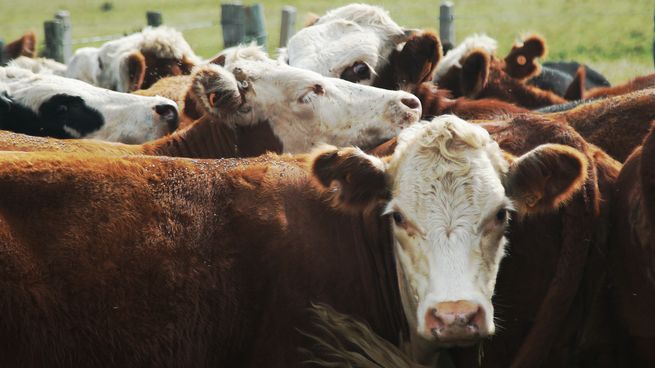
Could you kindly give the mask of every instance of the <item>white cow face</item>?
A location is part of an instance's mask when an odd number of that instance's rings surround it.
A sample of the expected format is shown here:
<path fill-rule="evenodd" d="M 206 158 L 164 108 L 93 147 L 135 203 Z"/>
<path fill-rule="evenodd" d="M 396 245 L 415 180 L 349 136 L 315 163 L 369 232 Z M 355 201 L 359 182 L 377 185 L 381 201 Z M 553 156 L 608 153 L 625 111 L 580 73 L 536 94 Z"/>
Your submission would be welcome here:
<path fill-rule="evenodd" d="M 77 79 L 105 88 L 121 92 L 128 92 L 149 87 L 163 77 L 176 75 L 189 74 L 193 66 L 197 63 L 198 59 L 180 33 L 170 28 L 164 27 L 147 28 L 140 32 L 105 43 L 99 48 L 84 48 L 77 50 L 70 62 L 66 76 Z"/>
<path fill-rule="evenodd" d="M 17 127 L 21 133 L 36 135 L 48 135 L 60 138 L 91 138 L 126 143 L 141 143 L 162 137 L 178 127 L 178 116 L 177 105 L 171 100 L 160 97 L 147 97 L 116 92 L 93 86 L 78 80 L 52 75 L 38 75 L 22 69 L 6 67 L 0 69 L 0 83 L 4 82 L 10 92 L 9 97 L 17 107 L 22 107 L 31 117 L 27 123 Z"/>
<path fill-rule="evenodd" d="M 289 65 L 314 71 L 325 76 L 338 78 L 345 76 L 347 80 L 364 84 L 372 84 L 375 77 L 389 61 L 389 56 L 398 44 L 405 39 L 405 31 L 391 19 L 386 11 L 379 7 L 362 4 L 351 4 L 331 11 L 320 17 L 316 23 L 299 31 L 290 39 L 284 57 Z"/>
<path fill-rule="evenodd" d="M 316 73 L 269 60 L 236 59 L 231 63 L 229 57 L 224 69 L 215 65 L 204 66 L 194 74 L 195 78 L 202 81 L 203 88 L 197 88 L 199 96 L 209 96 L 200 101 L 202 105 L 215 105 L 211 108 L 218 116 L 227 111 L 234 112 L 229 119 L 240 124 L 252 124 L 268 120 L 274 133 L 282 143 L 285 152 L 306 152 L 319 143 L 328 142 L 332 144 L 370 146 L 396 135 L 401 129 L 418 120 L 421 113 L 421 105 L 417 98 L 405 92 L 384 90 L 356 84 L 334 78 L 327 78 Z"/>
<path fill-rule="evenodd" d="M 391 223 L 402 304 L 414 337 L 421 341 L 420 345 L 433 351 L 436 346 L 465 345 L 494 333 L 493 306 L 491 301 L 498 271 L 506 243 L 505 234 L 510 214 L 516 208 L 519 216 L 554 211 L 580 188 L 587 175 L 587 161 L 579 151 L 562 145 L 543 145 L 517 159 L 505 155 L 484 129 L 451 115 L 444 115 L 430 122 L 420 122 L 404 130 L 399 137 L 397 148 L 392 156 L 382 159 L 367 155 L 358 150 L 329 148 L 318 153 L 312 164 L 314 174 L 336 208 L 351 210 L 383 203 Z"/>

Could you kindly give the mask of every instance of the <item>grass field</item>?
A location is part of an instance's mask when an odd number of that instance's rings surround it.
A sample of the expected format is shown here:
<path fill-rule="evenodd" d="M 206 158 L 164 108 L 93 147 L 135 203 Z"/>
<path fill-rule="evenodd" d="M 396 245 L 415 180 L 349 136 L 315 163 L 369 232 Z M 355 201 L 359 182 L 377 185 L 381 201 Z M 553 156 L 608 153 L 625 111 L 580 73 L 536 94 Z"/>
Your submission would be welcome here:
<path fill-rule="evenodd" d="M 576 60 L 590 64 L 616 83 L 635 76 L 653 72 L 653 57 L 652 52 L 654 3 L 650 0 L 496 0 L 455 0 L 456 34 L 458 41 L 472 33 L 486 33 L 499 41 L 502 56 L 518 36 L 532 32 L 539 33 L 547 39 L 549 47 L 548 60 Z M 0 0 L 0 36 L 8 42 L 28 30 L 35 30 L 42 42 L 42 23 L 60 9 L 71 11 L 74 39 L 136 31 L 145 24 L 145 11 L 156 10 L 163 12 L 164 23 L 174 26 L 203 22 L 214 22 L 212 27 L 185 31 L 184 35 L 198 54 L 207 57 L 221 50 L 223 41 L 220 26 L 220 2 L 215 0 L 194 0 L 190 1 L 170 0 L 154 1 L 111 0 Z M 298 9 L 297 27 L 301 26 L 309 12 L 320 14 L 327 10 L 350 2 L 341 0 L 300 1 L 296 0 L 260 0 L 264 7 L 269 38 L 269 50 L 274 53 L 279 40 L 281 6 L 292 5 Z M 439 0 L 390 1 L 386 0 L 373 3 L 384 6 L 398 23 L 407 27 L 438 29 Z M 111 11 L 101 11 L 101 4 L 109 1 L 113 6 Z M 77 44 L 76 47 L 91 46 L 95 44 Z"/>

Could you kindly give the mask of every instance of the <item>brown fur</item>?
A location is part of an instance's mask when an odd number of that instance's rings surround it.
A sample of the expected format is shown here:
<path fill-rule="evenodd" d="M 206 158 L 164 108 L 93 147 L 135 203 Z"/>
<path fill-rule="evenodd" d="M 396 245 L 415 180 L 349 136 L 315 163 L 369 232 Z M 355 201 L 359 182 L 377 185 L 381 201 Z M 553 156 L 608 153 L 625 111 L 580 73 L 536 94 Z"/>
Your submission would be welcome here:
<path fill-rule="evenodd" d="M 630 358 L 629 366 L 642 367 L 655 365 L 655 353 L 652 348 L 655 341 L 655 321 L 652 317 L 652 312 L 655 308 L 655 281 L 652 276 L 655 272 L 655 160 L 655 124 L 644 140 L 643 146 L 636 149 L 625 162 L 618 179 L 614 200 L 610 249 L 612 289 L 621 326 L 621 334 L 627 337 L 624 348 Z"/>
<path fill-rule="evenodd" d="M 636 91 L 655 88 L 655 73 L 648 75 L 635 78 L 623 84 L 609 87 L 597 87 L 589 90 L 584 93 L 584 98 L 596 98 L 601 97 L 616 96 Z"/>
<path fill-rule="evenodd" d="M 144 56 L 138 51 L 133 52 L 135 53 L 130 54 L 126 61 L 128 73 L 129 82 L 129 86 L 128 91 L 135 91 L 141 89 L 143 85 L 146 72 L 146 62 Z"/>
<path fill-rule="evenodd" d="M 535 76 L 541 72 L 541 66 L 536 59 L 543 58 L 547 55 L 546 41 L 540 36 L 536 35 L 531 35 L 518 44 L 514 44 L 511 50 L 504 60 L 504 71 L 510 76 L 522 80 L 526 80 Z"/>
<path fill-rule="evenodd" d="M 432 32 L 414 32 L 406 39 L 405 44 L 400 51 L 394 49 L 389 57 L 389 64 L 379 72 L 378 76 L 375 80 L 373 86 L 386 89 L 395 90 L 403 90 L 409 92 L 413 90 L 421 83 L 431 80 L 437 65 L 442 56 L 441 44 L 438 37 Z"/>
<path fill-rule="evenodd" d="M 655 89 L 648 89 L 627 94 L 621 95 L 584 104 L 568 111 L 552 114 L 554 118 L 565 120 L 589 142 L 600 147 L 614 158 L 622 162 L 640 144 L 650 127 L 650 122 L 655 119 Z"/>
<path fill-rule="evenodd" d="M 203 161 L 138 157 L 112 158 L 76 154 L 0 153 L 0 189 L 4 194 L 0 200 L 0 269 L 3 273 L 0 300 L 0 366 L 102 366 L 162 366 L 287 367 L 299 365 L 298 347 L 306 346 L 306 339 L 296 329 L 314 333 L 306 311 L 312 301 L 326 303 L 344 313 L 364 318 L 382 338 L 396 343 L 404 327 L 393 260 L 388 219 L 380 217 L 381 207 L 369 213 L 345 215 L 330 209 L 323 194 L 314 190 L 304 157 L 267 156 L 248 161 Z"/>
<path fill-rule="evenodd" d="M 0 50 L 3 54 L 5 60 L 11 60 L 19 57 L 24 56 L 32 58 L 36 56 L 36 36 L 34 32 L 27 32 L 22 36 L 18 39 L 11 42 L 6 45 L 3 50 Z"/>
<path fill-rule="evenodd" d="M 430 82 L 420 84 L 413 94 L 418 97 L 421 102 L 422 108 L 422 117 L 424 118 L 446 114 L 453 114 L 465 119 L 485 119 L 510 114 L 528 112 L 529 110 L 522 108 L 506 102 L 493 99 L 485 99 L 473 100 L 462 97 L 455 99 L 450 99 L 450 92 L 446 90 L 439 90 L 437 86 Z"/>
<path fill-rule="evenodd" d="M 576 71 L 575 77 L 567 88 L 563 97 L 567 100 L 572 101 L 580 100 L 584 98 L 585 92 L 586 70 L 585 65 L 580 65 Z"/>
<path fill-rule="evenodd" d="M 146 72 L 143 83 L 138 89 L 147 89 L 159 80 L 165 77 L 171 76 L 186 75 L 190 74 L 195 64 L 184 56 L 182 60 L 176 59 L 171 59 L 158 57 L 154 52 L 144 51 L 143 54 L 145 58 Z"/>
<path fill-rule="evenodd" d="M 563 98 L 552 92 L 539 89 L 510 76 L 503 70 L 505 62 L 496 59 L 481 49 L 474 49 L 461 60 L 462 68 L 453 67 L 440 78 L 438 84 L 440 88 L 450 90 L 455 98 L 463 96 L 476 99 L 485 98 L 492 98 L 516 104 L 518 106 L 533 109 L 567 102 Z"/>

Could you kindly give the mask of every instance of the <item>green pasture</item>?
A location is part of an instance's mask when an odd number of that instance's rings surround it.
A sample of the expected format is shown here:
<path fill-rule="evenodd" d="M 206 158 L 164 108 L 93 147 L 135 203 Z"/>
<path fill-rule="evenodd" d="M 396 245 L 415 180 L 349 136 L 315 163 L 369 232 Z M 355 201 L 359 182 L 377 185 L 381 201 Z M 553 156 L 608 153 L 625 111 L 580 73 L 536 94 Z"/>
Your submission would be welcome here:
<path fill-rule="evenodd" d="M 599 70 L 615 83 L 637 76 L 653 72 L 652 46 L 654 33 L 653 19 L 655 4 L 650 0 L 456 0 L 455 7 L 456 36 L 458 41 L 472 33 L 485 33 L 499 40 L 501 55 L 505 53 L 517 37 L 534 32 L 543 35 L 549 43 L 548 60 L 564 60 L 573 59 L 587 63 Z M 41 42 L 43 38 L 43 21 L 52 17 L 57 10 L 64 9 L 71 11 L 74 39 L 133 32 L 145 25 L 145 11 L 156 10 L 163 12 L 164 23 L 174 26 L 213 22 L 211 27 L 184 31 L 185 37 L 200 56 L 208 57 L 221 50 L 223 42 L 220 26 L 220 3 L 215 0 L 157 0 L 0 0 L 0 36 L 7 41 L 14 39 L 29 29 L 36 31 Z M 349 3 L 342 0 L 299 1 L 295 0 L 261 0 L 265 10 L 269 52 L 274 53 L 279 41 L 281 10 L 284 5 L 294 5 L 298 10 L 297 27 L 301 27 L 309 12 L 321 14 L 328 9 Z M 385 7 L 399 24 L 409 27 L 438 29 L 439 1 L 416 0 L 408 1 L 387 1 L 371 2 Z M 102 10 L 104 3 L 109 3 L 111 10 Z M 76 44 L 75 47 L 92 46 L 97 44 Z"/>

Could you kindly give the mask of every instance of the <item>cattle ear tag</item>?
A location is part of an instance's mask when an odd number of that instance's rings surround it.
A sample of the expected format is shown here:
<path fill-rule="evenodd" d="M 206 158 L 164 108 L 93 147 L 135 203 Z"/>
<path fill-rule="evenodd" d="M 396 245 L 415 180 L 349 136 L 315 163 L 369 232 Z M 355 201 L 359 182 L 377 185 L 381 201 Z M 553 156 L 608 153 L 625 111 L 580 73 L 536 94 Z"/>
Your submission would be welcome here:
<path fill-rule="evenodd" d="M 520 65 L 525 65 L 527 62 L 527 60 L 525 56 L 523 55 L 519 55 L 517 58 L 517 63 Z"/>

